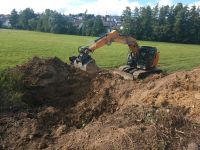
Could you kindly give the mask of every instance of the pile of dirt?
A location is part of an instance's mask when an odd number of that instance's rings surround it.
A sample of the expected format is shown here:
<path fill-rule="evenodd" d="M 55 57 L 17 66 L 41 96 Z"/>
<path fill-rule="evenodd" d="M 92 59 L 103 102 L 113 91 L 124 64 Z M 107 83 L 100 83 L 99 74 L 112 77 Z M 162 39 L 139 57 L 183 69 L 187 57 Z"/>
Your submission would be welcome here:
<path fill-rule="evenodd" d="M 57 58 L 43 59 L 35 57 L 24 65 L 16 67 L 15 70 L 23 73 L 23 80 L 24 86 L 26 90 L 23 96 L 23 101 L 30 105 L 39 105 L 46 104 L 44 105 L 50 104 L 48 105 L 63 106 L 72 105 L 77 102 L 74 100 L 78 99 L 83 98 L 85 94 L 89 90 L 90 86 L 91 79 L 87 73 L 83 73 L 82 71 L 76 70 L 59 59 Z"/>
<path fill-rule="evenodd" d="M 199 119 L 200 107 L 200 67 L 188 72 L 179 72 L 165 76 L 163 75 L 154 75 L 142 80 L 128 81 L 110 71 L 102 70 L 95 75 L 91 75 L 74 68 L 64 63 L 57 58 L 43 59 L 35 57 L 24 65 L 15 67 L 9 71 L 14 72 L 22 73 L 23 92 L 22 101 L 29 106 L 25 109 L 2 111 L 0 115 L 0 149 L 178 149 L 197 148 L 200 143 L 200 124 Z"/>

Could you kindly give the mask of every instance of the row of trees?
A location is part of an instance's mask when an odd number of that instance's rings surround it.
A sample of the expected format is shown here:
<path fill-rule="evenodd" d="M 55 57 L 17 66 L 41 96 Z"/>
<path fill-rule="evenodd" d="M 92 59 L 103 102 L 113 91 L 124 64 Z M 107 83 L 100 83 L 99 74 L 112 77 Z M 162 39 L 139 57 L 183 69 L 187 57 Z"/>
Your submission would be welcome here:
<path fill-rule="evenodd" d="M 190 43 L 195 43 L 199 44 L 200 42 L 200 9 L 194 6 L 190 8 L 188 6 L 184 6 L 180 3 L 179 3 L 175 6 L 170 6 L 172 7 L 166 6 L 160 7 L 156 6 L 152 9 L 150 6 L 138 8 L 132 11 L 128 6 L 123 12 L 122 18 L 123 20 L 123 34 L 126 34 L 133 35 L 138 39 L 144 40 L 163 41 L 171 42 Z"/>
<path fill-rule="evenodd" d="M 123 29 L 121 30 L 122 34 L 131 35 L 135 37 L 140 40 L 167 41 L 165 42 L 195 43 L 200 44 L 200 8 L 184 6 L 180 3 L 175 6 L 166 6 L 160 7 L 156 6 L 152 9 L 150 6 L 137 8 L 132 10 L 128 7 L 124 10 L 122 16 L 121 15 Z M 57 33 L 66 34 L 74 34 L 92 36 L 97 36 L 100 34 L 105 33 L 105 28 L 104 28 L 101 16 L 96 16 L 92 15 L 82 14 L 83 19 L 81 27 L 76 26 L 73 20 L 70 16 L 63 15 L 55 11 L 47 9 L 44 13 L 40 14 L 36 14 L 32 9 L 28 8 L 18 13 L 15 9 L 11 12 L 10 21 L 12 28 L 19 29 L 31 30 L 35 30 L 45 32 Z"/>
<path fill-rule="evenodd" d="M 44 13 L 40 14 L 36 14 L 32 9 L 28 8 L 24 10 L 19 12 L 19 14 L 14 8 L 12 11 L 10 17 L 10 23 L 12 27 L 12 28 L 16 29 L 33 30 L 44 32 L 56 33 L 63 34 L 73 34 L 86 35 L 90 36 L 91 35 L 96 36 L 100 34 L 105 31 L 103 25 L 103 23 L 100 16 L 88 15 L 85 14 L 81 28 L 75 25 L 71 17 L 64 15 L 52 10 L 46 9 Z"/>

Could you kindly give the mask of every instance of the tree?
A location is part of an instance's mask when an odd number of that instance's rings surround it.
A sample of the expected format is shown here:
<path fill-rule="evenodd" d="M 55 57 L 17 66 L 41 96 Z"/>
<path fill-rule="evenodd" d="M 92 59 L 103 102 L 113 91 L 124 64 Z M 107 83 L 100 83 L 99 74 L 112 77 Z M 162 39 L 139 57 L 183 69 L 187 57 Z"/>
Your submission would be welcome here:
<path fill-rule="evenodd" d="M 50 20 L 51 15 L 55 12 L 51 11 L 53 10 L 47 9 L 46 8 L 45 12 L 40 15 L 38 20 L 37 27 L 38 32 L 39 31 L 46 32 L 50 32 L 51 29 Z"/>
<path fill-rule="evenodd" d="M 101 17 L 102 16 L 97 15 L 99 16 L 96 16 L 93 27 L 92 35 L 97 36 L 100 34 L 104 33 L 105 31 L 105 27 L 104 29 L 103 23 Z"/>
<path fill-rule="evenodd" d="M 199 43 L 200 43 L 200 15 L 197 10 L 196 6 L 194 6 L 190 9 L 189 13 L 188 24 L 190 28 L 189 29 L 188 42 Z"/>
<path fill-rule="evenodd" d="M 174 6 L 171 6 L 169 9 L 169 10 L 166 23 L 167 29 L 166 33 L 167 37 L 166 41 L 174 42 L 176 38 L 175 39 L 175 34 L 173 30 L 174 29 L 175 17 Z"/>
<path fill-rule="evenodd" d="M 20 12 L 19 17 L 19 24 L 20 28 L 28 30 L 27 29 L 29 30 L 30 28 L 28 24 L 29 20 L 30 20 L 36 17 L 35 13 L 34 13 L 33 9 L 27 8 L 26 9 Z"/>
<path fill-rule="evenodd" d="M 143 7 L 141 9 L 141 14 L 140 14 L 142 19 L 141 20 L 141 25 L 143 36 L 142 34 L 142 39 L 147 40 L 151 40 L 153 39 L 152 34 L 153 36 L 153 29 L 152 27 L 153 23 L 152 19 L 153 21 L 152 16 L 152 10 L 150 6 L 145 7 L 147 8 Z"/>
<path fill-rule="evenodd" d="M 92 32 L 94 31 L 92 31 L 94 23 L 95 22 L 91 19 L 87 20 L 84 20 L 82 30 L 82 35 L 84 35 L 88 36 L 92 35 Z"/>
<path fill-rule="evenodd" d="M 122 21 L 123 19 L 122 26 L 123 26 L 122 33 L 126 35 L 131 35 L 133 33 L 132 20 L 132 15 L 131 8 L 129 7 L 125 7 L 127 8 L 123 11 L 122 16 Z"/>
<path fill-rule="evenodd" d="M 50 32 L 55 33 L 63 33 L 61 34 L 66 33 L 66 30 L 65 26 L 66 20 L 65 22 L 64 16 L 57 12 L 53 12 L 55 13 L 51 14 L 50 19 L 50 26 L 51 28 Z"/>
<path fill-rule="evenodd" d="M 73 23 L 69 21 L 70 22 L 67 22 L 65 26 L 66 30 L 66 33 L 69 34 L 77 34 L 78 33 L 78 29 L 77 28 Z"/>
<path fill-rule="evenodd" d="M 159 8 L 157 4 L 153 9 L 149 6 L 137 8 L 135 8 L 133 12 L 128 6 L 123 12 L 121 18 L 123 29 L 122 34 L 134 36 L 138 39 L 143 40 L 151 40 L 171 42 L 190 43 L 200 43 L 200 7 L 190 7 L 185 6 L 181 3 L 179 3 L 175 6 L 163 6 Z M 14 8 L 12 11 L 9 20 L 11 24 L 12 28 L 22 29 L 29 30 L 36 30 L 44 32 L 48 32 L 64 34 L 75 34 L 86 35 L 88 36 L 93 35 L 97 36 L 105 31 L 101 17 L 102 16 L 95 16 L 90 14 L 86 14 L 87 12 L 81 14 L 73 15 L 66 16 L 54 11 L 47 9 L 41 14 L 35 14 L 33 10 L 29 8 L 27 8 L 18 13 Z M 75 26 L 75 22 L 74 18 L 78 17 L 82 17 L 83 20 L 79 27 Z M 2 23 L 0 22 L 0 28 Z"/>
<path fill-rule="evenodd" d="M 173 29 L 175 34 L 176 40 L 176 42 L 180 42 L 187 43 L 187 40 L 185 39 L 187 35 L 188 30 L 186 29 L 188 28 L 187 25 L 188 12 L 187 7 L 188 6 L 184 7 L 183 6 L 181 3 L 179 4 L 175 7 L 175 14 L 176 14 L 175 18 L 174 29 Z"/>
<path fill-rule="evenodd" d="M 17 28 L 19 15 L 18 14 L 18 13 L 14 8 L 11 12 L 11 14 L 9 20 L 10 23 L 12 28 Z"/>
<path fill-rule="evenodd" d="M 2 21 L 0 21 L 0 29 L 2 26 Z"/>
<path fill-rule="evenodd" d="M 141 21 L 140 12 L 138 8 L 136 7 L 134 10 L 134 11 L 132 19 L 132 33 L 137 39 L 141 39 L 142 30 L 141 29 Z"/>
<path fill-rule="evenodd" d="M 158 36 L 159 41 L 166 41 L 168 37 L 167 36 L 168 27 L 167 24 L 167 19 L 169 12 L 169 6 L 164 6 L 160 8 L 160 11 L 158 19 L 157 38 Z"/>
<path fill-rule="evenodd" d="M 159 32 L 159 22 L 158 24 L 159 16 L 159 12 L 160 14 L 159 9 L 158 3 L 152 10 L 152 28 L 153 32 L 152 39 L 154 40 L 158 39 L 159 34 L 158 30 Z"/>
<path fill-rule="evenodd" d="M 37 30 L 38 19 L 34 18 L 30 19 L 28 21 L 29 30 Z"/>
<path fill-rule="evenodd" d="M 94 15 L 86 15 L 85 13 L 83 21 L 83 27 L 82 25 L 81 31 L 82 33 L 80 34 L 88 36 L 92 35 L 93 31 L 94 21 L 95 18 Z"/>

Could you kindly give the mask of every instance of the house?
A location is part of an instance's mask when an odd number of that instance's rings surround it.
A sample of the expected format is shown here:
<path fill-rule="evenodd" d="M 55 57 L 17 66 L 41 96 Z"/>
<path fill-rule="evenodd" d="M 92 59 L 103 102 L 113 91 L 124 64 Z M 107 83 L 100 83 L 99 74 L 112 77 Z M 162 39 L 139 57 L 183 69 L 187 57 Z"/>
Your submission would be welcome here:
<path fill-rule="evenodd" d="M 117 28 L 117 29 L 121 27 L 122 23 L 121 18 L 120 16 L 115 16 L 105 15 L 107 16 L 102 16 L 102 18 L 103 24 L 106 29 L 106 33 L 107 32 L 113 31 L 112 30 Z"/>
<path fill-rule="evenodd" d="M 107 15 L 105 16 L 101 16 L 101 17 L 103 24 L 103 25 L 106 30 L 106 32 L 108 32 L 112 31 L 112 30 L 117 28 L 118 30 L 121 26 L 122 24 L 121 17 L 119 16 L 115 16 Z M 86 14 L 88 15 L 81 13 L 79 14 L 69 14 L 69 16 L 67 16 L 72 23 L 79 29 L 81 29 L 83 26 L 83 22 L 85 17 L 87 17 L 89 19 L 95 19 L 95 15 L 91 14 Z"/>
<path fill-rule="evenodd" d="M 12 27 L 11 26 L 9 19 L 10 15 L 8 15 L 0 14 L 0 22 L 2 22 L 2 27 L 8 28 Z"/>
<path fill-rule="evenodd" d="M 111 31 L 116 27 L 116 23 L 113 21 L 103 21 L 103 25 L 106 30 L 106 32 L 110 32 Z"/>

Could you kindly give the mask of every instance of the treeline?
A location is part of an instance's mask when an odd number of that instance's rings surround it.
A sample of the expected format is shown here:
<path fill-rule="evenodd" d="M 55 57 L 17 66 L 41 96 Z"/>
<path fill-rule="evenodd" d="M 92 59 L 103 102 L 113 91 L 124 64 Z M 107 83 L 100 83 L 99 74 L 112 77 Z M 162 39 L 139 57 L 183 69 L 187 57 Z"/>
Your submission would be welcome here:
<path fill-rule="evenodd" d="M 137 39 L 144 40 L 161 41 L 170 42 L 189 43 L 193 43 L 200 44 L 200 8 L 197 8 L 194 6 L 190 8 L 188 6 L 184 6 L 180 3 L 179 3 L 175 6 L 165 6 L 161 7 L 155 6 L 156 7 L 152 8 L 149 6 L 145 7 L 137 8 L 133 11 L 128 7 L 124 10 L 122 15 L 123 23 L 123 31 L 122 29 L 123 34 L 127 34 L 135 36 Z"/>
<path fill-rule="evenodd" d="M 81 27 L 75 25 L 74 20 L 69 16 L 63 15 L 57 12 L 58 11 L 53 11 L 49 9 L 46 9 L 44 13 L 40 14 L 36 14 L 33 9 L 27 8 L 25 10 L 18 12 L 14 9 L 12 11 L 10 17 L 10 23 L 12 28 L 16 29 L 33 30 L 37 31 L 54 33 L 63 34 L 74 34 L 92 36 L 96 36 L 104 32 L 105 32 L 101 18 L 101 16 L 97 16 L 91 15 L 82 14 L 83 16 Z"/>
<path fill-rule="evenodd" d="M 166 42 L 193 43 L 200 44 L 200 8 L 184 6 L 180 2 L 175 6 L 164 6 L 160 7 L 156 6 L 153 9 L 149 6 L 137 8 L 132 10 L 128 7 L 124 10 L 121 19 L 123 28 L 120 32 L 126 35 L 131 35 L 135 37 L 140 40 L 164 41 Z M 97 16 L 85 14 L 81 14 L 83 18 L 81 24 L 77 25 L 74 19 L 70 16 L 63 15 L 57 12 L 48 9 L 44 12 L 40 14 L 36 14 L 32 9 L 26 8 L 25 10 L 18 12 L 14 9 L 11 13 L 10 17 L 10 21 L 12 28 L 16 29 L 33 30 L 37 31 L 64 34 L 72 34 L 92 36 L 98 36 L 98 35 L 106 32 L 105 28 L 103 25 L 102 18 L 101 16 Z"/>

